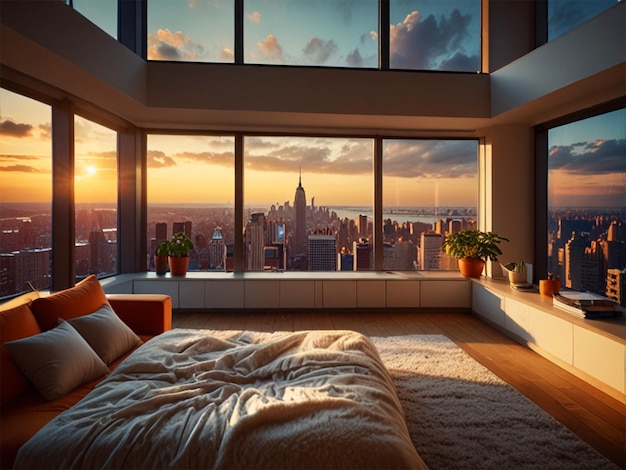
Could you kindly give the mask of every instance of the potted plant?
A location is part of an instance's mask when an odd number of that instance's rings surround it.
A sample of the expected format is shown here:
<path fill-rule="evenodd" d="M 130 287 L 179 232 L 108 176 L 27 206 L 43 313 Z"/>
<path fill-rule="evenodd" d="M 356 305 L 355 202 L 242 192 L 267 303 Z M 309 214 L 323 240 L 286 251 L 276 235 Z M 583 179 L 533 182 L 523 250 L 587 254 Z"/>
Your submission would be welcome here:
<path fill-rule="evenodd" d="M 169 263 L 170 271 L 173 276 L 184 276 L 187 272 L 189 261 L 189 251 L 194 247 L 190 238 L 183 232 L 179 232 L 174 234 L 169 242 Z"/>
<path fill-rule="evenodd" d="M 155 270 L 157 275 L 165 275 L 167 271 L 168 265 L 168 261 L 170 246 L 169 240 L 163 240 L 159 245 L 156 250 L 155 257 Z"/>
<path fill-rule="evenodd" d="M 502 269 L 507 273 L 509 281 L 511 285 L 527 284 L 527 273 L 526 264 L 523 260 L 519 262 L 512 262 L 505 264 L 501 264 Z"/>
<path fill-rule="evenodd" d="M 508 239 L 502 236 L 492 232 L 484 232 L 476 230 L 464 230 L 447 235 L 442 244 L 442 250 L 447 254 L 458 259 L 459 269 L 464 276 L 476 278 L 480 277 L 485 264 L 487 260 L 497 261 L 497 257 L 502 254 L 499 245 L 502 241 L 508 241 Z"/>

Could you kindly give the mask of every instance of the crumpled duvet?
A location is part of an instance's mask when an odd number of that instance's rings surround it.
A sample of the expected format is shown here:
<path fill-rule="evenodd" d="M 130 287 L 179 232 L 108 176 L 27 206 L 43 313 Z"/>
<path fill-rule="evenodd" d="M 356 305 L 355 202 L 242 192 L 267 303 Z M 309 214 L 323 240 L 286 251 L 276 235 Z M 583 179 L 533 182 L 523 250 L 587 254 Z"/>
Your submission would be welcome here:
<path fill-rule="evenodd" d="M 20 449 L 14 468 L 239 468 L 243 469 L 324 468 L 426 468 L 410 440 L 394 386 L 373 345 L 364 335 L 349 331 L 315 331 L 292 333 L 271 333 L 174 329 L 144 344 L 126 359 L 85 398 L 50 422 Z"/>

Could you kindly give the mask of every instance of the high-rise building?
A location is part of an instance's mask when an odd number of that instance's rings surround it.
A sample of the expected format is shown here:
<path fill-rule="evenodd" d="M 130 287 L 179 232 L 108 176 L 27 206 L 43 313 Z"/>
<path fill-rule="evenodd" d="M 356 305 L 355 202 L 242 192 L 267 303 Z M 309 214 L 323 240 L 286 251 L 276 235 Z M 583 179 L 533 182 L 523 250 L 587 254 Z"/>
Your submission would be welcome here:
<path fill-rule="evenodd" d="M 246 267 L 248 271 L 264 271 L 264 213 L 252 213 L 250 219 L 247 223 L 245 229 L 246 261 Z"/>
<path fill-rule="evenodd" d="M 181 232 L 186 233 L 184 234 L 188 236 L 187 237 L 191 238 L 192 223 L 191 221 L 188 221 L 184 222 L 174 222 L 173 225 L 173 234 L 175 234 Z"/>
<path fill-rule="evenodd" d="M 214 270 L 224 270 L 226 265 L 226 247 L 220 227 L 216 227 L 208 246 L 209 258 L 209 269 Z"/>
<path fill-rule="evenodd" d="M 373 266 L 374 262 L 373 257 L 373 246 L 365 239 L 361 239 L 361 240 L 353 242 L 354 268 L 353 266 L 354 271 L 366 271 L 373 270 Z"/>
<path fill-rule="evenodd" d="M 565 287 L 577 290 L 582 290 L 582 273 L 583 257 L 585 253 L 585 249 L 589 246 L 588 240 L 574 231 L 571 238 L 567 242 L 565 246 L 565 264 L 564 269 L 565 273 Z"/>
<path fill-rule="evenodd" d="M 358 234 L 360 238 L 363 237 L 367 237 L 368 235 L 368 219 L 367 215 L 362 215 L 361 213 L 358 217 Z"/>
<path fill-rule="evenodd" d="M 337 271 L 337 259 L 336 240 L 333 235 L 310 235 L 308 238 L 308 271 Z"/>
<path fill-rule="evenodd" d="M 155 230 L 155 237 L 157 246 L 163 241 L 167 239 L 168 239 L 167 232 L 167 223 L 165 222 L 159 222 L 161 223 L 156 223 Z"/>
<path fill-rule="evenodd" d="M 441 248 L 444 238 L 441 234 L 435 233 L 422 233 L 420 238 L 419 257 L 419 270 L 436 270 L 441 269 L 441 255 L 442 253 Z M 452 224 L 450 222 L 450 228 L 452 228 Z"/>
<path fill-rule="evenodd" d="M 450 219 L 448 222 L 448 233 L 454 233 L 458 232 L 462 230 L 462 225 L 461 220 L 455 219 Z"/>
<path fill-rule="evenodd" d="M 306 204 L 306 195 L 301 183 L 301 175 L 300 173 L 298 188 L 297 186 L 294 199 L 295 215 L 295 246 L 292 255 L 306 253 L 307 247 Z"/>
<path fill-rule="evenodd" d="M 608 269 L 607 271 L 606 288 L 605 295 L 619 303 L 622 306 L 626 305 L 626 269 Z"/>

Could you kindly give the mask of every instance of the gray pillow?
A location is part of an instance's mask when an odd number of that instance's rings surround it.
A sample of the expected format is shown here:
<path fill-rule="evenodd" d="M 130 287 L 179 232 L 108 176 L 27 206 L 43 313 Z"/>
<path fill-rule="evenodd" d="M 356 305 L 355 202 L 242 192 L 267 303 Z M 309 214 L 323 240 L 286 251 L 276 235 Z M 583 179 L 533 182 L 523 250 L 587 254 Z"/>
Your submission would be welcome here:
<path fill-rule="evenodd" d="M 55 400 L 65 395 L 79 386 L 97 379 L 109 373 L 109 369 L 82 337 L 69 323 L 64 323 L 56 327 L 40 334 L 4 343 L 4 345 L 22 372 L 35 386 L 44 399 L 50 401 Z"/>
<path fill-rule="evenodd" d="M 141 339 L 121 320 L 109 305 L 105 304 L 95 312 L 90 314 L 67 320 L 80 334 L 102 360 L 108 365 L 137 346 L 142 343 Z"/>

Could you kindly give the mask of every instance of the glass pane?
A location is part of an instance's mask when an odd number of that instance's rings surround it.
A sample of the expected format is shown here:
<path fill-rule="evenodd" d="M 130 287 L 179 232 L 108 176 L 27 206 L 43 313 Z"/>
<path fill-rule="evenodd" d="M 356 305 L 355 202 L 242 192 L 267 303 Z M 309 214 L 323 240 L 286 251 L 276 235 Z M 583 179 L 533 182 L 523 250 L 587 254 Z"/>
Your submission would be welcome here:
<path fill-rule="evenodd" d="M 213 62 L 234 63 L 234 0 L 148 0 L 148 60 L 159 60 L 197 62 Z"/>
<path fill-rule="evenodd" d="M 269 64 L 378 68 L 378 0 L 325 0 L 321 1 L 301 0 L 245 0 L 244 15 L 244 63 Z"/>
<path fill-rule="evenodd" d="M 72 7 L 79 12 L 93 23 L 113 37 L 117 39 L 118 35 L 117 27 L 118 21 L 118 0 L 72 0 Z"/>
<path fill-rule="evenodd" d="M 75 242 L 76 276 L 79 280 L 90 274 L 95 274 L 100 277 L 115 274 L 117 269 L 117 133 L 107 128 L 79 116 L 75 116 L 75 177 L 74 181 L 75 203 Z"/>
<path fill-rule="evenodd" d="M 373 140 L 367 139 L 289 137 L 247 137 L 244 143 L 244 213 L 246 269 L 250 271 L 272 270 L 321 271 L 353 270 L 355 243 L 372 244 L 371 226 L 373 201 Z"/>
<path fill-rule="evenodd" d="M 478 194 L 478 142 L 473 140 L 385 140 L 383 144 L 383 213 L 384 269 L 403 270 L 438 270 L 457 269 L 457 261 L 441 252 L 441 245 L 445 234 L 467 229 L 476 229 Z"/>
<path fill-rule="evenodd" d="M 548 0 L 548 40 L 552 40 L 565 33 L 618 3 L 616 0 Z"/>
<path fill-rule="evenodd" d="M 0 89 L 0 184 L 0 298 L 34 289 L 46 289 L 50 287 L 51 275 L 52 226 L 51 222 L 52 176 L 51 107 L 7 90 Z"/>
<path fill-rule="evenodd" d="M 469 72 L 481 72 L 481 0 L 390 0 L 390 67 L 394 69 L 431 70 Z"/>
<path fill-rule="evenodd" d="M 551 129 L 548 133 L 549 154 L 548 165 L 548 271 L 559 276 L 562 286 L 576 290 L 589 291 L 617 298 L 620 292 L 619 281 L 623 282 L 623 270 L 626 266 L 626 140 L 626 108 Z M 624 297 L 620 299 L 621 305 L 626 305 Z"/>
<path fill-rule="evenodd" d="M 154 271 L 154 255 L 160 242 L 171 237 L 174 233 L 185 232 L 192 240 L 195 248 L 190 252 L 189 271 L 232 270 L 234 239 L 234 137 L 163 135 L 148 135 L 148 173 L 147 177 L 148 205 L 148 269 Z"/>

